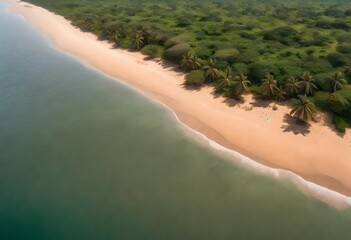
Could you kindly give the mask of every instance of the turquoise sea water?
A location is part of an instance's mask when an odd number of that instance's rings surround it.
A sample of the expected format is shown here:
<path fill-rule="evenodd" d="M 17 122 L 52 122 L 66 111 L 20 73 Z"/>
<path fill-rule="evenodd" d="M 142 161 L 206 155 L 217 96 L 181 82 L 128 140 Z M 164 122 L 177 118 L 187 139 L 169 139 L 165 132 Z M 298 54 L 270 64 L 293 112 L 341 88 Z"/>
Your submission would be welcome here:
<path fill-rule="evenodd" d="M 351 211 L 339 211 L 317 200 L 307 197 L 288 181 L 280 181 L 251 172 L 224 159 L 207 147 L 195 142 L 187 136 L 169 111 L 122 84 L 88 68 L 72 57 L 55 49 L 47 38 L 19 17 L 5 11 L 8 6 L 0 2 L 0 240 L 83 239 L 102 240 L 117 239 L 183 240 L 230 239 L 351 239 Z"/>

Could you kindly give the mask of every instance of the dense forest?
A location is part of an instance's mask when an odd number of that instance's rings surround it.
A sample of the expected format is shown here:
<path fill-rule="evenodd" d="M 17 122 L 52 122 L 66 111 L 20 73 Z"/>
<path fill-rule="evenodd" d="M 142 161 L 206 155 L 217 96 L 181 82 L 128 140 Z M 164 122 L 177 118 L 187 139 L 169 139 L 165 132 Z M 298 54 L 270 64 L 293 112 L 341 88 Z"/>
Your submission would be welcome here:
<path fill-rule="evenodd" d="M 111 41 L 116 47 L 139 51 L 152 58 L 162 58 L 177 64 L 187 73 L 185 83 L 191 85 L 213 84 L 216 92 L 228 97 L 239 98 L 244 93 L 249 92 L 278 101 L 293 99 L 294 115 L 304 120 L 313 120 L 315 111 L 324 111 L 333 113 L 333 121 L 338 131 L 344 132 L 346 128 L 351 127 L 351 2 L 341 0 L 289 0 L 285 1 L 271 0 L 174 1 L 154 0 L 141 1 L 105 0 L 101 1 L 89 0 L 26 0 L 44 7 L 67 18 L 84 31 L 94 32 L 100 39 Z"/>

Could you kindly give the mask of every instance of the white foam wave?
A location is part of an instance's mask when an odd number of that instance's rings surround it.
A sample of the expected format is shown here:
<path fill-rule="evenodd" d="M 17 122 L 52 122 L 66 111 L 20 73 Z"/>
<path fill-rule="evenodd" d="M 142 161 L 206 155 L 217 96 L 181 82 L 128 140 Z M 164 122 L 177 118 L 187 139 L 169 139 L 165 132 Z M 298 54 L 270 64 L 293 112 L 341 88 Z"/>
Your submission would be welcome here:
<path fill-rule="evenodd" d="M 181 121 L 178 117 L 175 111 L 160 101 L 152 98 L 137 88 L 102 71 L 92 66 L 84 59 L 78 58 L 71 54 L 56 48 L 55 49 L 68 55 L 81 63 L 86 67 L 91 69 L 108 78 L 119 83 L 124 86 L 132 90 L 136 93 L 148 99 L 149 101 L 160 105 L 169 111 L 174 117 L 179 124 L 194 136 L 206 143 L 209 146 L 217 151 L 224 153 L 230 157 L 230 160 L 237 164 L 244 166 L 256 172 L 279 179 L 288 179 L 307 195 L 316 198 L 338 209 L 346 209 L 351 207 L 351 198 L 340 193 L 314 183 L 304 179 L 300 176 L 288 170 L 269 167 L 258 162 L 236 151 L 229 149 L 210 139 L 204 134 L 193 129 Z"/>
<path fill-rule="evenodd" d="M 257 162 L 250 158 L 242 154 L 231 149 L 225 147 L 210 139 L 203 134 L 191 128 L 185 124 L 181 122 L 174 111 L 170 109 L 174 113 L 175 117 L 179 123 L 189 131 L 193 133 L 202 140 L 206 142 L 209 146 L 216 150 L 224 153 L 230 156 L 230 160 L 257 172 L 266 175 L 271 176 L 277 179 L 288 179 L 307 195 L 318 199 L 338 209 L 345 209 L 351 207 L 351 197 L 346 196 L 340 193 L 327 188 L 306 180 L 300 176 L 288 170 L 269 167 Z M 164 107 L 169 109 L 167 106 Z"/>

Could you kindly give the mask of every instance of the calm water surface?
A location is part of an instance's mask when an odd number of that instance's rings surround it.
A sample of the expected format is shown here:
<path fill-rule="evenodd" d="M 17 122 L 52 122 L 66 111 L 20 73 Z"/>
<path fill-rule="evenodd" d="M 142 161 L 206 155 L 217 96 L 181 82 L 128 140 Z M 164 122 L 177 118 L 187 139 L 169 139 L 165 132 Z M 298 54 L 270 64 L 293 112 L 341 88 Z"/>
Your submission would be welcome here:
<path fill-rule="evenodd" d="M 351 239 L 351 211 L 340 212 L 317 200 L 308 198 L 287 181 L 278 181 L 246 170 L 221 158 L 211 150 L 189 139 L 169 111 L 147 99 L 133 90 L 86 67 L 72 57 L 53 48 L 49 40 L 19 17 L 6 12 L 8 6 L 0 2 L 0 240 L 54 240 L 145 239 L 156 240 L 287 239 Z"/>

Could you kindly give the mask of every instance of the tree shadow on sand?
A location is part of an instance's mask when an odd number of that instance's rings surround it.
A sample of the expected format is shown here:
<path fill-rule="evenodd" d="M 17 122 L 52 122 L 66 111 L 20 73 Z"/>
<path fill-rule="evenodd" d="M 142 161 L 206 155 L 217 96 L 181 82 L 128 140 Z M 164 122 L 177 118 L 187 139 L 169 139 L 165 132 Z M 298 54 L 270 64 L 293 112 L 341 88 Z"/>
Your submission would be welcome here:
<path fill-rule="evenodd" d="M 345 138 L 344 137 L 346 133 L 347 132 L 339 132 L 336 128 L 334 124 L 332 122 L 332 114 L 328 113 L 325 113 L 318 115 L 319 121 L 320 119 L 323 124 L 323 126 L 327 127 L 334 132 L 341 138 Z M 351 124 L 351 120 L 350 123 L 348 124 Z"/>
<path fill-rule="evenodd" d="M 223 104 L 224 102 L 227 106 L 232 107 L 233 107 L 239 104 L 243 104 L 245 101 L 243 97 L 237 98 L 233 98 L 225 97 L 224 101 L 223 99 Z"/>
<path fill-rule="evenodd" d="M 285 114 L 284 117 L 283 121 L 287 124 L 283 125 L 282 124 L 281 130 L 282 128 L 284 132 L 291 132 L 295 134 L 296 135 L 300 134 L 304 136 L 305 136 L 310 133 L 310 124 L 308 123 L 306 123 L 298 119 L 294 118 L 288 114 Z"/>
<path fill-rule="evenodd" d="M 259 96 L 254 96 L 254 98 L 253 96 L 254 100 L 255 101 L 250 103 L 252 107 L 269 108 L 271 103 L 274 101 L 270 100 L 269 100 L 263 97 Z"/>
<path fill-rule="evenodd" d="M 183 87 L 181 88 L 183 88 L 189 91 L 197 91 L 197 92 L 201 90 L 202 88 L 202 86 L 187 85 L 184 83 L 180 85 Z"/>

